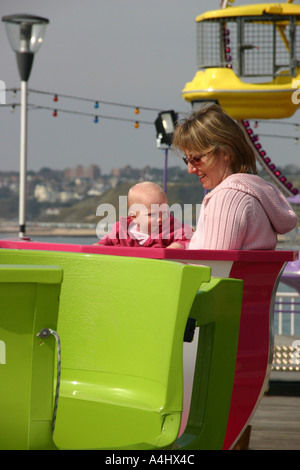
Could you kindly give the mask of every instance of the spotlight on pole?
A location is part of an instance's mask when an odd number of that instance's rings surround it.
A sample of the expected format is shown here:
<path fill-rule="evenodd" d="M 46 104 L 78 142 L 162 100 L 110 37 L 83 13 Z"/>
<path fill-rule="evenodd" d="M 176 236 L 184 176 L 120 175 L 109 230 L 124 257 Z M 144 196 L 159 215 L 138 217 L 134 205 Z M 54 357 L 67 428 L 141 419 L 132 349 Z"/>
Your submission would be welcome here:
<path fill-rule="evenodd" d="M 168 111 L 163 111 L 159 113 L 157 119 L 156 118 L 155 123 L 157 138 L 157 147 L 164 150 L 165 154 L 164 178 L 163 187 L 165 193 L 167 189 L 167 169 L 168 155 L 168 151 L 172 143 L 172 138 L 173 134 L 176 124 L 177 118 L 176 113 L 172 110 Z"/>

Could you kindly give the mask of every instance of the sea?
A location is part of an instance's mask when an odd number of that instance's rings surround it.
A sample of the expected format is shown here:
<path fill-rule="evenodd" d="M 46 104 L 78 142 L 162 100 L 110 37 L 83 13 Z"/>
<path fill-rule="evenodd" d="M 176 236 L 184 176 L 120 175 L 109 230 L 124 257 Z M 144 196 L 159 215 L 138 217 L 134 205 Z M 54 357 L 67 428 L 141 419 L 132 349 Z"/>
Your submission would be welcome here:
<path fill-rule="evenodd" d="M 53 236 L 51 235 L 35 236 L 30 237 L 32 241 L 56 243 L 85 245 L 92 245 L 97 243 L 98 239 L 95 233 L 95 236 Z M 300 297 L 295 299 L 294 316 L 294 336 L 300 336 Z M 283 313 L 282 320 L 282 335 L 290 335 L 291 325 L 291 317 L 289 313 Z M 288 292 L 295 293 L 296 291 L 292 288 L 282 283 L 279 283 L 277 293 L 284 292 Z M 279 327 L 279 318 L 278 313 L 276 313 L 277 308 L 275 305 L 274 326 L 274 333 L 278 335 Z M 5 239 L 16 238 L 16 233 L 11 234 L 1 234 L 0 238 Z M 300 246 L 294 246 L 291 248 L 282 246 L 281 249 L 291 249 L 300 251 Z M 288 306 L 283 309 L 289 311 Z"/>

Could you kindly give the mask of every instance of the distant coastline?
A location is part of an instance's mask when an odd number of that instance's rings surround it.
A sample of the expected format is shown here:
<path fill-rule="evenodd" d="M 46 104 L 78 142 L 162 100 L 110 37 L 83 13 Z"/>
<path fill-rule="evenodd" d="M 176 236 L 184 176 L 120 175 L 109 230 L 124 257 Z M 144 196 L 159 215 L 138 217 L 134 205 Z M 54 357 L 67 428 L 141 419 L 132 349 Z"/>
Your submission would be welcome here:
<path fill-rule="evenodd" d="M 28 225 L 26 229 L 26 233 L 29 236 L 61 236 L 84 237 L 84 236 L 97 238 L 96 231 L 96 226 L 92 227 L 70 226 L 58 226 L 54 224 L 44 225 L 35 224 L 33 225 Z M 18 225 L 16 224 L 6 223 L 8 224 L 1 224 L 0 229 L 0 234 L 11 234 L 15 233 L 18 237 Z"/>

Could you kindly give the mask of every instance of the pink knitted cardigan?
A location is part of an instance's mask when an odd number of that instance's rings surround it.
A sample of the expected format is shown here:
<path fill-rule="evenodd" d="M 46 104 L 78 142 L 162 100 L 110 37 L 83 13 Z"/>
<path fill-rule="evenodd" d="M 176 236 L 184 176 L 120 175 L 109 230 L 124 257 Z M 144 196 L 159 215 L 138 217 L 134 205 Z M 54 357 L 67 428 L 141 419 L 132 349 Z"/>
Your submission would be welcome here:
<path fill-rule="evenodd" d="M 285 234 L 297 226 L 297 217 L 283 194 L 274 186 L 257 175 L 238 173 L 228 177 L 204 197 L 196 230 L 187 249 L 253 250 L 266 249 L 275 249 L 277 242 L 277 233 Z"/>

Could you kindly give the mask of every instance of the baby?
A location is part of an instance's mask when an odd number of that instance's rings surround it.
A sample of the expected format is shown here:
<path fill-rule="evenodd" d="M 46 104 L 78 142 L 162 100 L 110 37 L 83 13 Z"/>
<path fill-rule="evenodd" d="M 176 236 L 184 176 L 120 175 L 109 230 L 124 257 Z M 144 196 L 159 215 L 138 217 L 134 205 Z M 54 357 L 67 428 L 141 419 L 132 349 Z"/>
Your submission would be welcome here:
<path fill-rule="evenodd" d="M 133 247 L 144 246 L 142 247 L 172 248 L 176 248 L 178 243 L 183 247 L 189 242 L 193 234 L 192 228 L 186 224 L 182 224 L 174 217 L 169 212 L 168 204 L 166 194 L 160 186 L 151 182 L 142 182 L 131 187 L 128 193 L 128 198 L 129 216 L 120 218 L 114 225 L 111 232 L 100 239 L 97 245 Z"/>

